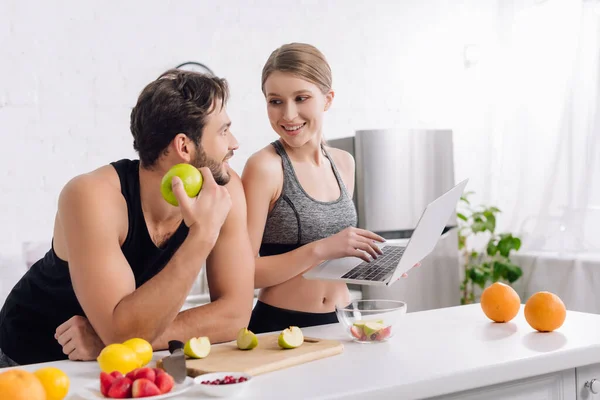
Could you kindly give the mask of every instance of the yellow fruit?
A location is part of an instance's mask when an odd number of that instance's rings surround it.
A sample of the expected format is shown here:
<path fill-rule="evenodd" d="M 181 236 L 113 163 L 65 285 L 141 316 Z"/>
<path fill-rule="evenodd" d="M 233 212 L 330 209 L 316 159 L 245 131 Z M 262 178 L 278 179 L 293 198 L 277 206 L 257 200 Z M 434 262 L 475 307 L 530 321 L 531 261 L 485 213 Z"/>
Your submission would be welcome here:
<path fill-rule="evenodd" d="M 110 373 L 114 371 L 118 371 L 125 374 L 141 366 L 137 353 L 129 347 L 122 344 L 110 344 L 103 349 L 97 359 L 100 368 L 103 372 Z"/>
<path fill-rule="evenodd" d="M 510 286 L 500 282 L 496 282 L 485 289 L 482 293 L 480 301 L 480 304 L 485 315 L 493 321 L 501 323 L 510 321 L 517 315 L 520 308 L 520 298 L 515 290 Z"/>
<path fill-rule="evenodd" d="M 566 316 L 566 307 L 560 298 L 556 295 L 549 292 L 543 291 L 533 294 L 528 300 L 525 306 L 524 313 L 526 320 L 531 327 L 541 332 L 551 332 L 561 327 L 565 320 Z"/>
<path fill-rule="evenodd" d="M 42 384 L 46 392 L 47 400 L 61 400 L 65 398 L 68 393 L 70 384 L 68 376 L 60 369 L 53 367 L 45 367 L 34 372 L 34 374 Z"/>
<path fill-rule="evenodd" d="M 152 360 L 153 354 L 153 349 L 150 343 L 143 339 L 139 338 L 134 338 L 126 341 L 122 344 L 132 349 L 137 354 L 141 364 L 141 366 L 145 366 L 147 364 Z"/>
<path fill-rule="evenodd" d="M 0 373 L 0 399 L 23 400 L 46 400 L 46 393 L 44 387 L 37 377 L 32 373 L 19 369 L 15 369 Z"/>

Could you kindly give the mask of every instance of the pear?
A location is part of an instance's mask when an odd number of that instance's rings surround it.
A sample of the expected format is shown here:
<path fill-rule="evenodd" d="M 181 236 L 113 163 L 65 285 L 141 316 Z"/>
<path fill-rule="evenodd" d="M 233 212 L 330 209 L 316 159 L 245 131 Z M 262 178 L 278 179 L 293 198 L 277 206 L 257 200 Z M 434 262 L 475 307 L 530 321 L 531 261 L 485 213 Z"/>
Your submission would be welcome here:
<path fill-rule="evenodd" d="M 258 344 L 258 339 L 256 335 L 251 331 L 246 328 L 242 328 L 239 332 L 237 338 L 237 345 L 239 349 L 244 350 L 250 350 L 255 348 Z"/>
<path fill-rule="evenodd" d="M 211 344 L 208 337 L 199 337 L 197 338 L 192 338 L 187 341 L 184 346 L 184 354 L 192 358 L 204 358 L 208 356 L 211 348 Z"/>
<path fill-rule="evenodd" d="M 283 330 L 280 334 L 278 338 L 278 345 L 282 348 L 287 349 L 291 349 L 299 347 L 304 341 L 304 337 L 302 332 L 300 328 L 296 326 L 291 326 Z"/>

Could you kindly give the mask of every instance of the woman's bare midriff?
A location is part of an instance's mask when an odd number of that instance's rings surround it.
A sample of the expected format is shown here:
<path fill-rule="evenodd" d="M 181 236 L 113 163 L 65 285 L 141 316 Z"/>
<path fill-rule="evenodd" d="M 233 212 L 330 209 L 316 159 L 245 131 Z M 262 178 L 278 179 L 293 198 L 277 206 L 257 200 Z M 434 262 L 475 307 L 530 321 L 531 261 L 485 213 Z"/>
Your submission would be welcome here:
<path fill-rule="evenodd" d="M 345 283 L 341 282 L 310 280 L 305 279 L 301 275 L 279 285 L 262 289 L 259 295 L 259 300 L 269 305 L 280 308 L 298 311 L 314 313 L 326 313 L 335 311 L 335 305 L 341 305 L 346 306 L 350 301 L 350 297 L 348 289 Z"/>

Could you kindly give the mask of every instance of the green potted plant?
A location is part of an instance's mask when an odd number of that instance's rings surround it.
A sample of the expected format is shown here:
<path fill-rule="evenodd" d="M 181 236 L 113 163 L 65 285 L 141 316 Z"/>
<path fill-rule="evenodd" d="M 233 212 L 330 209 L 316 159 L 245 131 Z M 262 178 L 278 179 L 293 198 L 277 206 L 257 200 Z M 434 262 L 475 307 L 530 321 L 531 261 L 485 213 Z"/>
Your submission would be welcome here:
<path fill-rule="evenodd" d="M 461 304 L 475 303 L 478 296 L 476 292 L 484 289 L 488 283 L 500 281 L 511 284 L 518 280 L 522 274 L 521 268 L 510 260 L 511 252 L 518 251 L 522 241 L 511 233 L 496 233 L 496 215 L 501 212 L 496 206 L 473 206 L 468 198 L 475 192 L 467 192 L 460 199 L 457 212 L 458 222 L 458 243 L 464 268 L 464 278 L 460 286 L 461 294 Z"/>

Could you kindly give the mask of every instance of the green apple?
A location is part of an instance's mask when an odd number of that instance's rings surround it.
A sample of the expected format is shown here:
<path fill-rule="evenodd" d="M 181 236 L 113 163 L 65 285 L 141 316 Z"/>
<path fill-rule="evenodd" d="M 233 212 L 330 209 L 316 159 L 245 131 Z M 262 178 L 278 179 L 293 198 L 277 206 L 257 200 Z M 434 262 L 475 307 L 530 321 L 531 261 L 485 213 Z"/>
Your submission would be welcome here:
<path fill-rule="evenodd" d="M 187 341 L 184 346 L 184 354 L 192 358 L 204 358 L 208 356 L 211 348 L 211 344 L 208 337 L 198 337 L 196 338 L 192 338 Z"/>
<path fill-rule="evenodd" d="M 386 328 L 386 326 L 380 323 L 376 322 L 366 322 L 364 325 L 363 330 L 365 334 L 367 337 L 371 337 L 371 335 L 380 331 Z"/>
<path fill-rule="evenodd" d="M 250 350 L 254 348 L 258 345 L 258 340 L 256 335 L 252 332 L 246 328 L 242 328 L 239 332 L 237 338 L 237 345 L 239 349 L 244 350 Z"/>
<path fill-rule="evenodd" d="M 181 163 L 174 166 L 163 176 L 160 189 L 163 197 L 170 205 L 178 206 L 178 202 L 173 192 L 171 182 L 173 177 L 177 176 L 182 180 L 185 191 L 189 197 L 196 197 L 202 188 L 203 180 L 202 174 L 200 172 L 197 168 L 189 164 Z"/>
<path fill-rule="evenodd" d="M 364 320 L 356 320 L 353 325 L 361 329 L 363 329 L 365 324 L 369 322 L 374 323 L 372 322 L 376 323 L 383 324 L 383 320 L 366 321 Z"/>
<path fill-rule="evenodd" d="M 284 329 L 280 334 L 278 338 L 278 345 L 282 348 L 287 349 L 291 349 L 299 347 L 304 341 L 304 337 L 302 332 L 300 328 L 296 326 L 291 326 L 291 327 Z"/>

